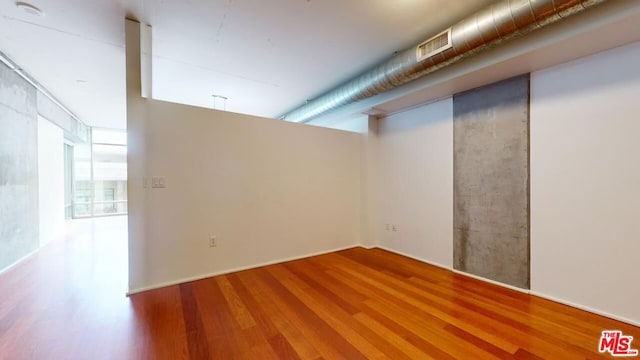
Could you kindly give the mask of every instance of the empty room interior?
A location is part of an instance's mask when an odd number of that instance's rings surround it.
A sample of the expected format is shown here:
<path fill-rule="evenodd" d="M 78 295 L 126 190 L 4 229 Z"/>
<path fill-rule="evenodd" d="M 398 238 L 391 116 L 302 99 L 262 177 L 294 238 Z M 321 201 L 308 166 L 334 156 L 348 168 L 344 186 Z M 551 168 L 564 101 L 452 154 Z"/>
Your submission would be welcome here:
<path fill-rule="evenodd" d="M 0 359 L 579 359 L 636 358 L 640 349 L 640 245 L 640 0 L 279 0 L 153 0 L 11 1 L 0 2 Z"/>

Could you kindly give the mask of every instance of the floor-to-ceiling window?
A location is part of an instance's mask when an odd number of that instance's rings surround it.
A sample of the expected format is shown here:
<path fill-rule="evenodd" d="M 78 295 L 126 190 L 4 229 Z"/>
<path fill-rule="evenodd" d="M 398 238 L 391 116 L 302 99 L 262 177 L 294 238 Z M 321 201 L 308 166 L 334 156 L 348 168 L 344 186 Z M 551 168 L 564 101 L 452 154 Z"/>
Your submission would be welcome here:
<path fill-rule="evenodd" d="M 73 216 L 73 152 L 74 146 L 70 143 L 65 142 L 63 146 L 64 148 L 64 205 L 65 219 L 71 219 Z"/>
<path fill-rule="evenodd" d="M 74 196 L 73 217 L 82 217 L 127 214 L 127 191 L 126 132 L 119 130 L 92 128 L 89 142 L 85 144 L 77 144 L 74 149 Z"/>

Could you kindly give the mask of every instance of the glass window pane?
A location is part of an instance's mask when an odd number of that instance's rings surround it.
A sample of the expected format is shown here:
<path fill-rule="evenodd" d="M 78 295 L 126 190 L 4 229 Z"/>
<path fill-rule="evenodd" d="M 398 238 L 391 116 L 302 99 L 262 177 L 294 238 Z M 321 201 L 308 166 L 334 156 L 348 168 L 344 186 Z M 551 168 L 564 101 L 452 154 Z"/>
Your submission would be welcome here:
<path fill-rule="evenodd" d="M 76 144 L 73 151 L 74 157 L 74 185 L 73 208 L 73 217 L 84 217 L 91 216 L 91 200 L 92 196 L 91 187 L 91 146 L 88 144 Z"/>
<path fill-rule="evenodd" d="M 73 192 L 73 146 L 68 144 L 64 144 L 64 190 L 65 212 L 65 219 L 71 219 L 73 215 L 73 198 L 72 200 Z"/>
<path fill-rule="evenodd" d="M 127 212 L 127 196 L 126 181 L 96 181 L 94 189 L 95 193 L 94 208 L 94 215 L 98 216 L 101 215 L 106 215 L 123 214 Z"/>
<path fill-rule="evenodd" d="M 126 213 L 127 188 L 126 184 L 127 178 L 126 147 L 118 145 L 104 145 L 93 145 L 93 162 L 94 198 L 94 215 L 100 215 L 119 214 Z"/>
<path fill-rule="evenodd" d="M 80 217 L 120 214 L 127 214 L 127 161 L 126 132 L 121 130 L 98 129 L 92 128 L 91 133 L 92 143 L 76 145 L 74 160 L 75 161 L 74 204 L 74 217 Z"/>

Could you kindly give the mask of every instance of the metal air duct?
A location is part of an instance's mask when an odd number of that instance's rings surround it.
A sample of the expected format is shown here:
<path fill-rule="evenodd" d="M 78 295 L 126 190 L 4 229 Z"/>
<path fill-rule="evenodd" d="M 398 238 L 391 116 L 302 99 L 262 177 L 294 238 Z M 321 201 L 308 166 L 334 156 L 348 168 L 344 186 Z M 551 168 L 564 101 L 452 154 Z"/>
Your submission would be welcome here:
<path fill-rule="evenodd" d="M 606 1 L 607 0 L 503 0 L 484 9 L 457 23 L 448 29 L 418 45 L 398 53 L 392 58 L 357 77 L 309 102 L 281 116 L 282 120 L 304 123 L 320 115 L 337 108 L 378 94 L 404 84 L 516 37 L 522 36 L 542 27 Z"/>

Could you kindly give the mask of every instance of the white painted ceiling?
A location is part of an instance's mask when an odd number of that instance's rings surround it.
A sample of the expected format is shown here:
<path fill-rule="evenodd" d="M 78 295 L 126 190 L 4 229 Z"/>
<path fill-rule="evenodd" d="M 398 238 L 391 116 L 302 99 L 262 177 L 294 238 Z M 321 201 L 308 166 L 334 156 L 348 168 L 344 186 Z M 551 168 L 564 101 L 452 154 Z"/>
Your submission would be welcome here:
<path fill-rule="evenodd" d="M 125 128 L 124 18 L 128 15 L 153 26 L 153 98 L 213 108 L 212 93 L 227 97 L 226 110 L 267 117 L 275 117 L 318 95 L 392 55 L 394 51 L 414 45 L 490 3 L 494 0 L 168 0 L 29 0 L 46 14 L 41 17 L 31 15 L 17 8 L 13 0 L 1 0 L 0 5 L 0 50 L 36 79 L 83 121 L 91 126 Z"/>

